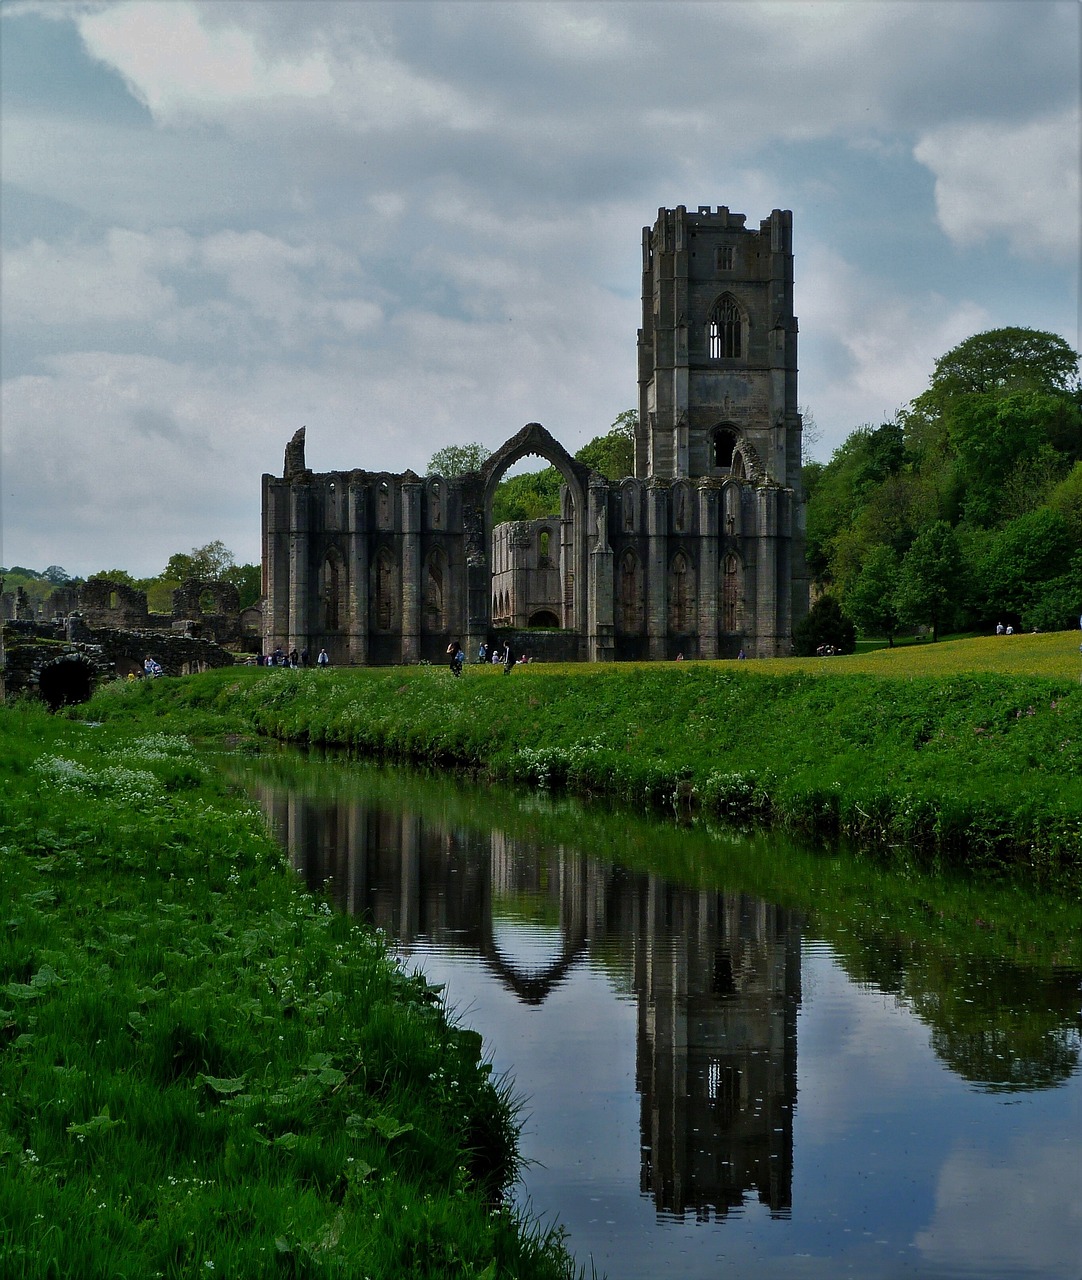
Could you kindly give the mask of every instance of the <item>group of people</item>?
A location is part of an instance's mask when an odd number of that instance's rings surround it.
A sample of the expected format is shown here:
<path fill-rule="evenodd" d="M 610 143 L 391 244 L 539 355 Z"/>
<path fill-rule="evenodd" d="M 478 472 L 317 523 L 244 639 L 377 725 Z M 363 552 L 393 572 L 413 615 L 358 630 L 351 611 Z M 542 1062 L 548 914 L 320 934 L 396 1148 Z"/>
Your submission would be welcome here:
<path fill-rule="evenodd" d="M 531 659 L 525 654 L 516 660 L 509 642 L 502 651 L 498 645 L 489 646 L 483 641 L 478 648 L 477 664 L 503 665 L 504 675 L 510 672 L 516 663 L 528 663 Z M 450 659 L 449 667 L 453 676 L 460 677 L 466 661 L 466 655 L 460 641 L 456 639 L 449 644 L 446 651 Z"/>
<path fill-rule="evenodd" d="M 299 651 L 295 647 L 287 653 L 279 646 L 271 655 L 258 654 L 251 661 L 251 665 L 274 667 L 282 667 L 294 669 L 306 668 L 310 665 L 310 657 L 308 648 Z M 315 665 L 323 669 L 331 664 L 326 648 L 321 648 L 317 656 Z"/>

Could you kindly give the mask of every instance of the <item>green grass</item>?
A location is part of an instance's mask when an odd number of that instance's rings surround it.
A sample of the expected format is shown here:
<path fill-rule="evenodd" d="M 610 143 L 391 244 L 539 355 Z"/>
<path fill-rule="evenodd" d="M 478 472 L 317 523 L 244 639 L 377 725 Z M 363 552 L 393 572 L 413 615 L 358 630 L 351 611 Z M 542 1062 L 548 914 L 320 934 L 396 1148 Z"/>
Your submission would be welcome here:
<path fill-rule="evenodd" d="M 154 715 L 89 725 L 53 717 L 25 702 L 0 711 L 0 882 L 4 915 L 0 951 L 0 1270 L 5 1277 L 375 1276 L 567 1276 L 573 1272 L 558 1235 L 517 1220 L 500 1202 L 517 1171 L 515 1105 L 482 1058 L 480 1036 L 452 1024 L 436 993 L 398 968 L 378 938 L 304 893 L 255 810 L 229 793 L 176 728 Z"/>
<path fill-rule="evenodd" d="M 1082 858 L 1082 687 L 1066 672 L 1066 635 L 973 640 L 851 659 L 521 667 L 508 676 L 490 667 L 472 667 L 456 682 L 443 667 L 340 669 L 327 672 L 235 670 L 133 687 L 111 686 L 91 704 L 94 716 L 167 715 L 177 708 L 198 721 L 292 741 L 346 747 L 377 756 L 474 768 L 514 783 L 614 796 L 637 805 L 681 805 L 743 821 L 771 823 L 806 836 L 846 839 L 878 855 L 990 870 L 1010 869 L 1045 883 L 1076 880 Z M 1017 661 L 1024 669 L 1004 675 L 972 668 Z"/>

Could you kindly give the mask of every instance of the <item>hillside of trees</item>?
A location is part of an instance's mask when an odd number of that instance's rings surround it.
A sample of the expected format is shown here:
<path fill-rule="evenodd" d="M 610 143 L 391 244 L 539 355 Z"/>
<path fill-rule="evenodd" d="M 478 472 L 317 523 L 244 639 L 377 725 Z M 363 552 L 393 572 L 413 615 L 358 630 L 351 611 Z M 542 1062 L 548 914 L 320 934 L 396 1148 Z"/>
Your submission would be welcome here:
<path fill-rule="evenodd" d="M 892 639 L 900 630 L 924 626 L 935 636 L 945 631 L 994 630 L 998 623 L 1028 630 L 1057 630 L 1077 627 L 1082 604 L 1082 411 L 1077 354 L 1058 335 L 1024 328 L 1006 328 L 973 335 L 937 360 L 929 386 L 890 422 L 856 429 L 825 463 L 806 464 L 808 563 L 821 601 L 816 612 L 842 614 L 862 635 Z"/>
<path fill-rule="evenodd" d="M 43 607 L 48 614 L 47 603 L 56 588 L 76 586 L 90 579 L 104 579 L 118 582 L 146 592 L 148 608 L 152 613 L 172 613 L 172 592 L 185 582 L 193 579 L 201 582 L 228 581 L 237 587 L 242 610 L 257 602 L 261 594 L 261 567 L 256 564 L 237 564 L 232 552 L 219 540 L 193 549 L 188 553 L 179 552 L 172 555 L 161 573 L 152 577 L 136 578 L 123 568 L 103 569 L 84 579 L 68 574 L 62 567 L 54 565 L 42 571 L 15 565 L 8 569 L 0 568 L 4 592 L 12 592 L 21 586 L 35 610 Z"/>

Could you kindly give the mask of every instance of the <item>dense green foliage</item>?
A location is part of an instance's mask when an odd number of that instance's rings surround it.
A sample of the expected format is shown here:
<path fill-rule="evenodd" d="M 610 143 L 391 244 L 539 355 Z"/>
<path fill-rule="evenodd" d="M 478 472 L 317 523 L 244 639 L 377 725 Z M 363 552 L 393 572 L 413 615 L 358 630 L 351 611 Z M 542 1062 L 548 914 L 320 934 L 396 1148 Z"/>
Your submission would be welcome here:
<path fill-rule="evenodd" d="M 462 763 L 512 781 L 612 795 L 640 804 L 685 802 L 711 812 L 829 837 L 844 836 L 873 853 L 901 849 L 915 858 L 976 868 L 1016 868 L 1044 883 L 1077 875 L 1082 861 L 1082 691 L 1074 681 L 982 675 L 907 680 L 844 674 L 765 676 L 751 670 L 761 664 L 682 663 L 590 668 L 524 667 L 508 678 L 489 667 L 471 667 L 459 682 L 437 667 L 299 672 L 250 670 L 209 673 L 183 682 L 155 682 L 133 689 L 115 687 L 94 701 L 93 715 L 129 715 L 132 698 L 166 713 L 175 705 L 224 715 L 280 739 L 345 746 L 417 761 Z"/>
<path fill-rule="evenodd" d="M 801 657 L 825 653 L 834 654 L 851 654 L 855 647 L 855 630 L 853 622 L 843 614 L 837 600 L 827 593 L 816 600 L 806 616 L 794 631 L 793 646 L 794 655 Z"/>
<path fill-rule="evenodd" d="M 379 939 L 303 893 L 255 811 L 231 795 L 177 732 L 163 732 L 158 707 L 135 698 L 123 719 L 87 725 L 56 718 L 28 702 L 0 710 L 0 876 L 6 923 L 0 941 L 0 1272 L 9 1277 L 225 1276 L 567 1276 L 572 1269 L 558 1239 L 516 1219 L 498 1200 L 516 1171 L 514 1107 L 482 1061 L 479 1036 L 450 1024 L 436 992 L 392 963 Z"/>
<path fill-rule="evenodd" d="M 999 621 L 1027 629 L 1056 630 L 1075 624 L 1082 609 L 1082 407 L 1075 352 L 1057 335 L 1012 327 L 974 335 L 939 359 L 928 387 L 894 421 L 854 431 L 827 463 L 805 468 L 809 566 L 820 585 L 828 587 L 864 634 L 892 637 L 902 625 L 988 631 Z"/>

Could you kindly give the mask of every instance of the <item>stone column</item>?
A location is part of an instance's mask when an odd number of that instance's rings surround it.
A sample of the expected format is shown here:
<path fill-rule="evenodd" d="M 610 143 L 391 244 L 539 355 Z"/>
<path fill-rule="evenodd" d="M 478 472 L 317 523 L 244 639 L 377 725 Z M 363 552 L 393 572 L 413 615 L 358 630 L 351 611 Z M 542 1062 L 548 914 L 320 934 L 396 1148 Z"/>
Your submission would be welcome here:
<path fill-rule="evenodd" d="M 787 656 L 794 623 L 793 617 L 792 562 L 793 538 L 793 491 L 787 489 L 776 493 L 777 506 L 776 571 L 776 584 L 777 606 L 775 652 L 777 656 Z"/>
<path fill-rule="evenodd" d="M 370 589 L 366 490 L 362 485 L 350 483 L 347 492 L 347 553 L 348 595 L 347 642 L 350 664 L 366 666 L 368 659 L 369 609 Z"/>
<path fill-rule="evenodd" d="M 401 662 L 416 663 L 420 661 L 421 603 L 422 597 L 420 543 L 421 519 L 421 483 L 407 482 L 401 485 L 402 552 L 401 561 L 402 636 Z"/>
<path fill-rule="evenodd" d="M 295 483 L 290 486 L 289 495 L 290 510 L 289 601 L 288 647 L 300 650 L 310 647 L 310 540 L 309 535 L 311 490 L 309 485 Z"/>
<path fill-rule="evenodd" d="M 562 609 L 561 626 L 566 629 L 575 628 L 582 634 L 584 619 L 576 614 L 576 579 L 577 575 L 576 546 L 576 536 L 583 513 L 579 512 L 567 485 L 562 488 L 561 499 L 560 554 L 559 560 Z"/>
<path fill-rule="evenodd" d="M 528 524 L 524 522 L 515 522 L 509 532 L 507 549 L 510 556 L 512 613 L 511 622 L 512 626 L 518 629 L 525 629 L 528 625 L 529 581 L 528 567 L 532 537 Z"/>
<path fill-rule="evenodd" d="M 716 488 L 699 488 L 698 498 L 699 545 L 700 549 L 698 621 L 699 641 L 699 658 L 712 659 L 718 656 L 719 619 L 718 614 L 719 588 L 719 522 L 721 518 L 720 492 Z"/>
<path fill-rule="evenodd" d="M 290 521 L 289 484 L 268 475 L 263 475 L 263 546 L 262 550 L 265 599 L 263 621 L 263 641 L 265 653 L 271 653 L 279 646 L 288 647 L 289 625 Z"/>
<path fill-rule="evenodd" d="M 756 557 L 757 569 L 756 592 L 756 619 L 757 623 L 756 656 L 761 657 L 777 656 L 777 490 L 763 486 L 756 490 L 757 517 L 756 524 Z"/>
<path fill-rule="evenodd" d="M 646 562 L 646 626 L 648 642 L 648 655 L 651 660 L 664 660 L 667 656 L 668 527 L 669 513 L 669 490 L 662 482 L 652 481 L 645 486 L 647 547 Z"/>
<path fill-rule="evenodd" d="M 613 661 L 615 656 L 614 625 L 614 554 L 608 541 L 608 485 L 599 483 L 590 485 L 588 503 L 591 544 L 588 566 L 588 652 L 588 661 Z"/>

